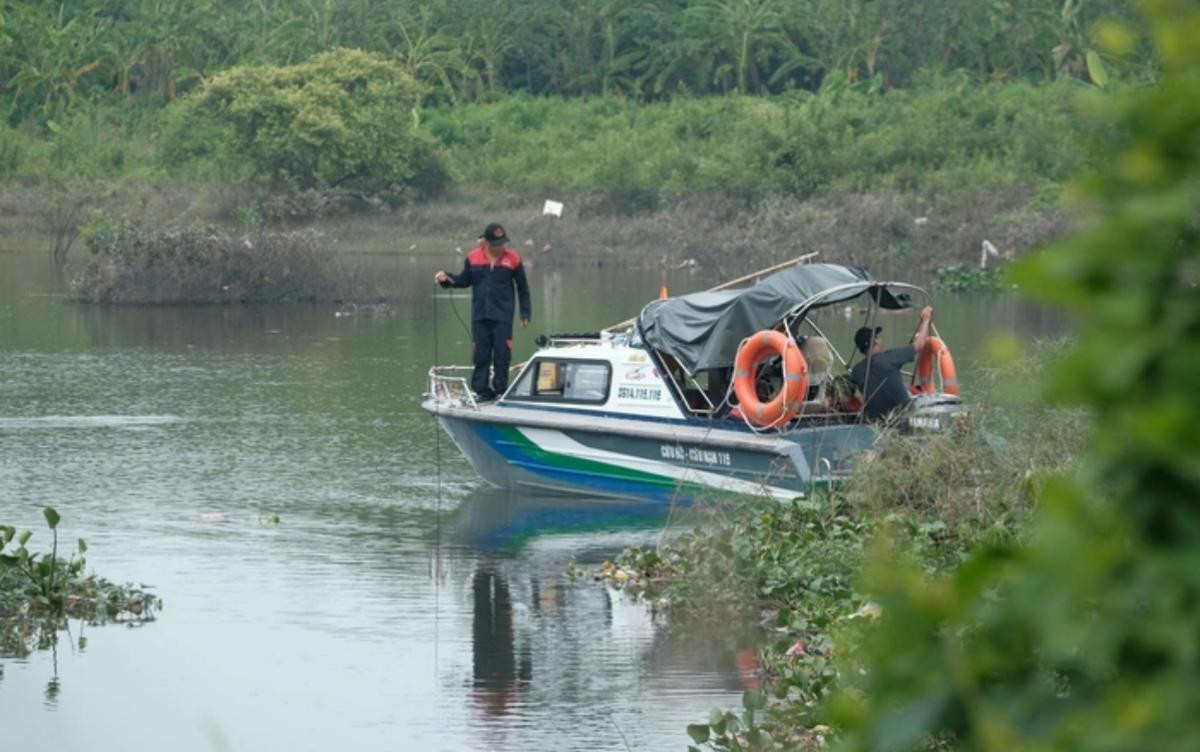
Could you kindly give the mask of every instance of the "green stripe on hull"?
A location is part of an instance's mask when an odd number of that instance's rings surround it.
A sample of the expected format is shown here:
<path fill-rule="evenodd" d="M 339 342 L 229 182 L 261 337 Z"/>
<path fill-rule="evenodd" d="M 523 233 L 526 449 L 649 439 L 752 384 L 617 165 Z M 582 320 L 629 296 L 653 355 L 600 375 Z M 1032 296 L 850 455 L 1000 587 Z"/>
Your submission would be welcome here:
<path fill-rule="evenodd" d="M 532 461 L 548 467 L 588 475 L 594 475 L 620 481 L 640 483 L 667 489 L 679 488 L 692 492 L 704 490 L 708 487 L 694 482 L 682 482 L 670 476 L 626 468 L 619 465 L 581 458 L 544 449 L 528 438 L 516 426 L 497 426 L 496 428 L 501 440 L 530 457 Z"/>

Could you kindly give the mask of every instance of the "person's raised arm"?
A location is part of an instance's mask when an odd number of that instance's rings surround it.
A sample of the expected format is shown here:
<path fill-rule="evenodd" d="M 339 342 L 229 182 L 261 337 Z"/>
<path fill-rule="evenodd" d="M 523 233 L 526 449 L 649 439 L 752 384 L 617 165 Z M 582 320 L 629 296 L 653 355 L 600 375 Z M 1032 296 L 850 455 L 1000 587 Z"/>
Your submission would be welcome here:
<path fill-rule="evenodd" d="M 920 313 L 920 322 L 913 337 L 912 344 L 915 352 L 920 353 L 924 348 L 928 339 L 933 311 L 932 306 L 925 306 Z"/>

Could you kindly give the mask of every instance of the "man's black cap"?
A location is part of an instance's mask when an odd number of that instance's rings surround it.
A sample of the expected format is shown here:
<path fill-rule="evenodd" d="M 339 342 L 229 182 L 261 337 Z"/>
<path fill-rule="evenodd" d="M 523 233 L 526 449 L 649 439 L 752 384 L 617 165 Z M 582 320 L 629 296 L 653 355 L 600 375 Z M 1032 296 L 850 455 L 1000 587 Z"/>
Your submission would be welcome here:
<path fill-rule="evenodd" d="M 875 327 L 873 330 L 869 327 L 862 327 L 857 330 L 854 336 L 855 345 L 860 352 L 866 354 L 870 349 L 876 336 L 882 331 L 882 327 Z"/>
<path fill-rule="evenodd" d="M 480 237 L 489 242 L 503 242 L 509 239 L 503 226 L 497 223 L 489 223 L 486 227 L 483 233 Z"/>

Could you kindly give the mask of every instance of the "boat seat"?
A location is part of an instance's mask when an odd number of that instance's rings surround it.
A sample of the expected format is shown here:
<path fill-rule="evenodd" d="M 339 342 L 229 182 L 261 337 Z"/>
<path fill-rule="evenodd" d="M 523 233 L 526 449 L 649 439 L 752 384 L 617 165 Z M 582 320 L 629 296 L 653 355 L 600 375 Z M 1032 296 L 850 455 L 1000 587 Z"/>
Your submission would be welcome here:
<path fill-rule="evenodd" d="M 698 389 L 689 388 L 684 390 L 684 396 L 688 407 L 693 410 L 708 410 L 709 406 L 705 399 L 704 394 Z"/>
<path fill-rule="evenodd" d="M 819 336 L 813 336 L 805 339 L 801 346 L 801 351 L 807 364 L 811 379 L 818 375 L 826 375 L 831 371 L 834 360 L 832 350 L 826 338 Z"/>
<path fill-rule="evenodd" d="M 801 416 L 822 415 L 834 412 L 823 400 L 815 400 L 813 401 L 806 401 L 802 403 L 800 409 L 797 414 Z"/>
<path fill-rule="evenodd" d="M 826 388 L 831 376 L 831 370 L 833 362 L 833 353 L 826 338 L 819 336 L 813 336 L 805 339 L 800 347 L 809 371 L 809 388 L 805 403 L 818 403 L 821 408 L 825 408 L 826 394 Z"/>

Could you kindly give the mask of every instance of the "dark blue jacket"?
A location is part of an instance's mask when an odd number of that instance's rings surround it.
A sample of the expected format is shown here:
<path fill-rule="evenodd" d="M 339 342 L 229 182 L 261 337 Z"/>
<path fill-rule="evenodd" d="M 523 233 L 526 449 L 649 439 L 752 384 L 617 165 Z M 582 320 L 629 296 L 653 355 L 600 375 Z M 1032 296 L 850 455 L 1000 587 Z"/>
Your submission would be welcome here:
<path fill-rule="evenodd" d="M 908 403 L 911 397 L 909 390 L 905 385 L 900 369 L 906 364 L 913 361 L 916 354 L 912 344 L 903 347 L 893 348 L 866 356 L 851 369 L 850 377 L 852 381 L 863 393 L 865 400 L 863 411 L 864 417 L 871 421 L 886 417 L 894 410 Z M 869 371 L 867 365 L 869 361 L 870 365 Z"/>
<path fill-rule="evenodd" d="M 514 250 L 506 247 L 494 262 L 489 255 L 483 242 L 467 254 L 462 272 L 456 275 L 448 274 L 450 281 L 441 285 L 445 287 L 472 287 L 472 321 L 512 321 L 514 309 L 514 283 L 520 300 L 520 317 L 528 320 L 531 316 L 530 294 L 524 267 L 520 257 Z"/>

